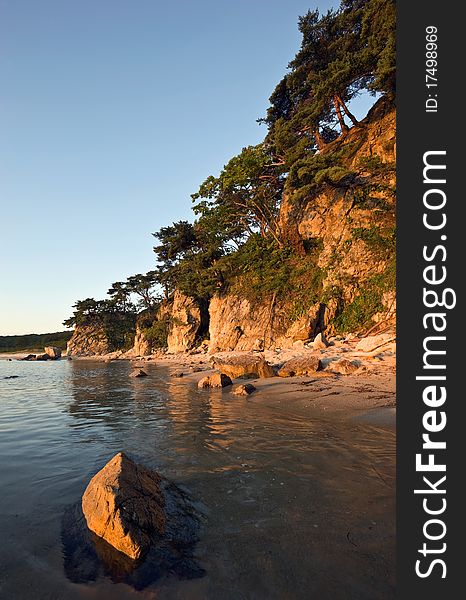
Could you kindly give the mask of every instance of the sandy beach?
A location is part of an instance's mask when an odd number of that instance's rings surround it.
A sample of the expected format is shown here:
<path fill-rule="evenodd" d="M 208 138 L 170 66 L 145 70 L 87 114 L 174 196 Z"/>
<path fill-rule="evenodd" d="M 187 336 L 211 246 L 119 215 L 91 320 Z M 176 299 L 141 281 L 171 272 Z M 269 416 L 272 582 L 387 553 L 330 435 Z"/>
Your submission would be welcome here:
<path fill-rule="evenodd" d="M 385 336 L 374 336 L 373 344 L 365 344 L 369 348 L 380 345 L 373 350 L 362 351 L 357 347 L 361 345 L 361 339 L 337 340 L 328 347 L 317 351 L 309 348 L 297 348 L 260 352 L 261 356 L 276 369 L 290 359 L 300 357 L 318 356 L 324 369 L 305 376 L 257 378 L 246 379 L 258 389 L 249 397 L 250 401 L 268 403 L 288 411 L 298 411 L 311 416 L 313 412 L 338 413 L 341 418 L 354 416 L 354 412 L 371 413 L 376 420 L 394 426 L 396 399 L 396 346 L 390 334 Z M 211 354 L 196 352 L 169 355 L 162 353 L 144 357 L 136 357 L 128 353 L 117 352 L 101 356 L 71 357 L 71 360 L 111 362 L 115 360 L 131 361 L 134 368 L 143 368 L 150 377 L 152 369 L 162 366 L 169 368 L 172 376 L 187 383 L 197 383 L 201 378 L 214 373 L 213 362 L 216 356 L 237 356 L 246 353 L 234 352 Z M 334 371 L 332 366 L 342 359 L 348 360 L 359 367 L 353 373 L 346 375 Z M 0 354 L 2 360 L 21 360 L 27 353 Z M 225 389 L 225 394 L 235 398 L 231 393 L 245 379 L 235 379 L 232 386 Z M 62 360 L 69 359 L 65 355 Z"/>

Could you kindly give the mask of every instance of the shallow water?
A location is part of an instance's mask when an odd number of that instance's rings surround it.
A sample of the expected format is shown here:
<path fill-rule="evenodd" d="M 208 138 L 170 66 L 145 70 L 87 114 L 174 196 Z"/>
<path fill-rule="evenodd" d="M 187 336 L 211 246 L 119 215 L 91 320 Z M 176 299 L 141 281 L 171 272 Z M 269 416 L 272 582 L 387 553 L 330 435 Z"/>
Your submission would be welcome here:
<path fill-rule="evenodd" d="M 395 524 L 394 510 L 395 436 L 391 429 L 356 420 L 299 413 L 264 398 L 265 392 L 248 398 L 234 397 L 227 391 L 198 391 L 193 381 L 169 378 L 169 368 L 147 365 L 150 377 L 140 379 L 128 378 L 132 366 L 126 362 L 67 361 L 38 363 L 0 361 L 0 592 L 0 598 L 17 599 L 204 599 L 343 599 L 372 600 L 394 598 Z M 140 591 L 127 583 L 115 583 L 104 569 L 93 582 L 75 583 L 65 575 L 62 521 L 69 507 L 78 502 L 91 476 L 120 449 L 164 475 L 187 491 L 203 515 L 199 540 L 193 554 L 203 576 L 187 579 L 178 573 L 165 574 Z"/>

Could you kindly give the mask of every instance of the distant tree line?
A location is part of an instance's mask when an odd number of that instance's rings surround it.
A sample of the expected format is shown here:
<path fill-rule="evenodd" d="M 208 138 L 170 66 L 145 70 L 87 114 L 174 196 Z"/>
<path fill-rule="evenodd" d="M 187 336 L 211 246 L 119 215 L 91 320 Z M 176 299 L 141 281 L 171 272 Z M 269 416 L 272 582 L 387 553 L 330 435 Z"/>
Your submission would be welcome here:
<path fill-rule="evenodd" d="M 10 352 L 30 350 L 37 350 L 42 349 L 46 346 L 55 346 L 65 350 L 67 343 L 71 337 L 71 332 L 66 331 L 62 332 L 39 334 L 14 335 L 10 336 L 0 336 L 0 352 Z"/>

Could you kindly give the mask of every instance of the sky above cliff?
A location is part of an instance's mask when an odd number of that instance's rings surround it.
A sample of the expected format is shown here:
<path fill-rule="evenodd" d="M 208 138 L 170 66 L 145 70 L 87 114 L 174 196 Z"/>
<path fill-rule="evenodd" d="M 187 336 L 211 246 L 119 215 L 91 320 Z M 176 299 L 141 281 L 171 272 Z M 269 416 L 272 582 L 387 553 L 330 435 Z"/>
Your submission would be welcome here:
<path fill-rule="evenodd" d="M 111 283 L 154 267 L 152 232 L 179 219 L 192 219 L 190 195 L 209 174 L 217 174 L 224 164 L 244 146 L 261 142 L 266 130 L 255 121 L 267 111 L 268 99 L 300 45 L 297 17 L 316 5 L 324 11 L 333 3 L 298 0 L 208 0 L 163 2 L 155 0 L 0 0 L 0 231 L 3 251 L 0 261 L 0 335 L 35 333 L 63 330 L 62 321 L 71 314 L 74 301 L 88 297 L 103 298 Z M 358 117 L 366 114 L 374 99 L 362 98 L 352 105 Z"/>

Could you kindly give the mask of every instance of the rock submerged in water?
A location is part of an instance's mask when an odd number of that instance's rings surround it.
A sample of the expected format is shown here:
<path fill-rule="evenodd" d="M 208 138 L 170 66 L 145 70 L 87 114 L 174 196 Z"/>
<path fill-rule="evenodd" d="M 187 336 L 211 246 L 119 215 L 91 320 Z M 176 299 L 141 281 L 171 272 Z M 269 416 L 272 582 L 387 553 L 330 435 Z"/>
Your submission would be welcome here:
<path fill-rule="evenodd" d="M 248 396 L 254 392 L 255 392 L 257 388 L 253 385 L 249 383 L 241 385 L 240 385 L 235 388 L 232 393 L 235 395 L 240 396 Z"/>
<path fill-rule="evenodd" d="M 165 505 L 160 475 L 132 461 L 121 451 L 111 459 L 91 480 L 82 497 L 82 509 L 88 528 L 112 546 L 132 559 L 140 559 L 149 549 L 153 536 L 162 536 L 165 529 Z"/>
<path fill-rule="evenodd" d="M 107 500 L 115 501 L 113 516 L 118 508 L 131 508 L 135 495 L 141 501 L 136 510 L 130 511 L 132 523 L 127 531 L 141 530 L 148 538 L 148 550 L 136 561 L 90 529 L 83 511 L 83 499 L 67 507 L 63 513 L 61 534 L 65 574 L 69 580 L 77 584 L 92 583 L 102 576 L 110 579 L 115 583 L 124 583 L 140 591 L 162 578 L 173 577 L 188 579 L 201 577 L 206 573 L 194 556 L 194 550 L 198 541 L 202 519 L 202 505 L 190 499 L 188 492 L 162 476 L 136 464 L 120 452 L 94 477 L 97 481 L 89 498 L 91 510 L 98 504 L 102 508 L 101 518 L 106 519 L 111 516 Z M 164 519 L 157 520 L 155 530 L 150 526 L 144 528 L 144 516 L 150 508 L 149 498 L 154 498 L 156 514 L 160 515 L 157 509 L 163 510 Z M 145 485 L 146 481 L 143 472 L 149 472 L 155 487 L 155 499 Z M 115 478 L 110 477 L 109 466 L 113 462 L 114 466 Z M 115 524 L 110 518 L 107 530 L 115 529 Z M 138 493 L 142 489 L 145 495 Z"/>
<path fill-rule="evenodd" d="M 134 371 L 130 373 L 130 377 L 137 378 L 147 377 L 148 375 L 144 370 L 139 368 L 140 369 L 135 369 Z"/>
<path fill-rule="evenodd" d="M 216 373 L 205 377 L 198 381 L 198 388 L 221 388 L 226 387 L 232 384 L 231 378 L 223 373 Z"/>

